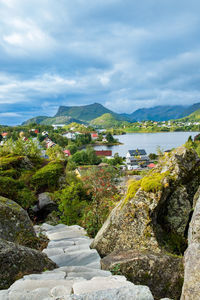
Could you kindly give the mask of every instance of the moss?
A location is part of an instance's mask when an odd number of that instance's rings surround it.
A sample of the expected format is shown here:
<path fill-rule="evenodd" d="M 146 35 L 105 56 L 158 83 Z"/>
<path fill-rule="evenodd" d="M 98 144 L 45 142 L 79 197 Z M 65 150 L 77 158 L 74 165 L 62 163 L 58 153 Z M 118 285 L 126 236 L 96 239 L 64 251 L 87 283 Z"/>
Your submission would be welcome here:
<path fill-rule="evenodd" d="M 146 176 L 142 179 L 141 184 L 141 189 L 146 192 L 157 192 L 161 190 L 162 190 L 163 186 L 163 182 L 162 182 L 164 178 L 168 175 L 169 175 L 169 172 L 165 172 L 161 174 L 159 173 L 154 173 L 148 176 Z"/>
<path fill-rule="evenodd" d="M 7 170 L 11 168 L 16 168 L 20 166 L 21 162 L 22 161 L 24 157 L 22 156 L 10 156 L 12 157 L 6 156 L 8 157 L 0 157 L 0 169 L 3 170 Z"/>
<path fill-rule="evenodd" d="M 10 177 L 14 179 L 17 179 L 19 177 L 20 173 L 20 172 L 15 169 L 11 168 L 13 169 L 4 170 L 0 171 L 0 176 L 6 177 Z"/>
<path fill-rule="evenodd" d="M 61 175 L 63 172 L 63 164 L 61 163 L 56 162 L 52 162 L 40 169 L 32 176 L 31 180 L 31 184 L 34 189 L 38 191 L 43 191 L 47 189 L 51 190 L 52 191 L 55 189 L 59 182 L 59 179 Z"/>
<path fill-rule="evenodd" d="M 8 177 L 2 177 L 1 175 L 0 180 L 0 194 L 1 196 L 9 198 L 15 200 L 17 197 L 18 190 L 22 187 L 22 183 L 12 178 Z"/>
<path fill-rule="evenodd" d="M 179 255 L 183 255 L 183 254 L 187 247 L 187 240 L 183 237 L 174 232 L 164 232 L 162 236 L 163 238 L 163 242 L 166 249 L 172 254 Z"/>

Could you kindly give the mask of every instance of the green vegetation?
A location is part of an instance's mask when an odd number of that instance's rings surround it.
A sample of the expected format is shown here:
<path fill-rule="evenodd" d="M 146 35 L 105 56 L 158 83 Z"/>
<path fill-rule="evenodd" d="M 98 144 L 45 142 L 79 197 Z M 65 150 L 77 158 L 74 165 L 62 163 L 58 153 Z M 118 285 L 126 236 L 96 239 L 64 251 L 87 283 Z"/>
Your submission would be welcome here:
<path fill-rule="evenodd" d="M 111 113 L 106 113 L 97 118 L 92 120 L 90 124 L 93 126 L 96 126 L 104 128 L 114 128 L 123 126 L 129 122 L 119 120 L 119 118 L 118 116 Z"/>
<path fill-rule="evenodd" d="M 32 177 L 31 180 L 31 184 L 34 189 L 40 192 L 48 189 L 49 190 L 54 190 L 57 188 L 58 188 L 59 183 L 59 179 L 63 172 L 63 164 L 59 162 L 50 162 L 50 163 L 37 171 L 36 172 Z"/>

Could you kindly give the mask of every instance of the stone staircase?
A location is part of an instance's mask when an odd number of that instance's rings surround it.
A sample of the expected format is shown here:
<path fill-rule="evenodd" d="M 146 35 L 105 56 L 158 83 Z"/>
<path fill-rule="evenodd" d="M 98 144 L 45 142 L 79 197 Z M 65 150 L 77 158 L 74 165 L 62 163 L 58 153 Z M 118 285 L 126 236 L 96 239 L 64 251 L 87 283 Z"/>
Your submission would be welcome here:
<path fill-rule="evenodd" d="M 35 229 L 38 234 L 41 232 L 45 234 L 50 241 L 47 248 L 42 251 L 52 260 L 57 264 L 58 268 L 51 271 L 46 271 L 40 274 L 33 274 L 25 276 L 11 285 L 9 289 L 0 291 L 0 300 L 153 300 L 153 297 L 148 287 L 136 285 L 127 281 L 124 276 L 114 276 L 108 271 L 100 270 L 100 257 L 97 252 L 89 247 L 92 241 L 86 234 L 85 230 L 78 225 L 68 226 L 61 224 L 54 226 L 44 224 L 41 226 L 35 226 Z"/>

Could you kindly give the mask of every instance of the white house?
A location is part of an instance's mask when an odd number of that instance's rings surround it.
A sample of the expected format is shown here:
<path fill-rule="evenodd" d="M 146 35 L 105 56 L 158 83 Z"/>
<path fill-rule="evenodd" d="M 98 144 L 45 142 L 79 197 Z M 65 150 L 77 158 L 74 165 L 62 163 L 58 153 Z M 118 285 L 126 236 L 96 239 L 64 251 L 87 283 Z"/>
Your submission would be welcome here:
<path fill-rule="evenodd" d="M 68 133 L 63 134 L 63 137 L 67 137 L 65 138 L 70 139 L 72 140 L 76 138 L 76 137 L 75 133 L 70 132 L 66 132 Z"/>
<path fill-rule="evenodd" d="M 137 165 L 139 163 L 145 162 L 149 161 L 149 157 L 147 155 L 146 151 L 143 149 L 137 149 L 135 150 L 128 150 L 127 154 L 126 155 L 126 162 L 127 166 L 130 165 Z"/>

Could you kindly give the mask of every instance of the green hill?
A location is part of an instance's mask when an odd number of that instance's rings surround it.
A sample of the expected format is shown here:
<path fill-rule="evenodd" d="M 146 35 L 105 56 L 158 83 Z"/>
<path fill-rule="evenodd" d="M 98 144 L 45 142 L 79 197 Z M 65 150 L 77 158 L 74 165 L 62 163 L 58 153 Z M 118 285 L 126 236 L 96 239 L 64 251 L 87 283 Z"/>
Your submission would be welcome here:
<path fill-rule="evenodd" d="M 98 126 L 104 128 L 118 127 L 119 126 L 126 122 L 127 121 L 122 121 L 120 120 L 114 115 L 110 113 L 106 113 L 101 116 L 91 121 L 90 124 L 93 126 Z"/>
<path fill-rule="evenodd" d="M 40 124 L 44 121 L 48 119 L 50 117 L 44 116 L 39 116 L 32 118 L 22 123 L 22 125 L 28 125 L 32 123 L 36 124 Z"/>
<path fill-rule="evenodd" d="M 56 115 L 54 116 L 56 117 L 65 116 L 69 116 L 71 117 L 79 120 L 88 122 L 106 113 L 110 113 L 113 114 L 113 112 L 106 108 L 102 105 L 97 103 L 94 103 L 94 104 L 82 106 L 60 106 Z"/>
<path fill-rule="evenodd" d="M 191 114 L 179 120 L 186 121 L 200 121 L 200 109 L 199 109 L 195 111 Z"/>

